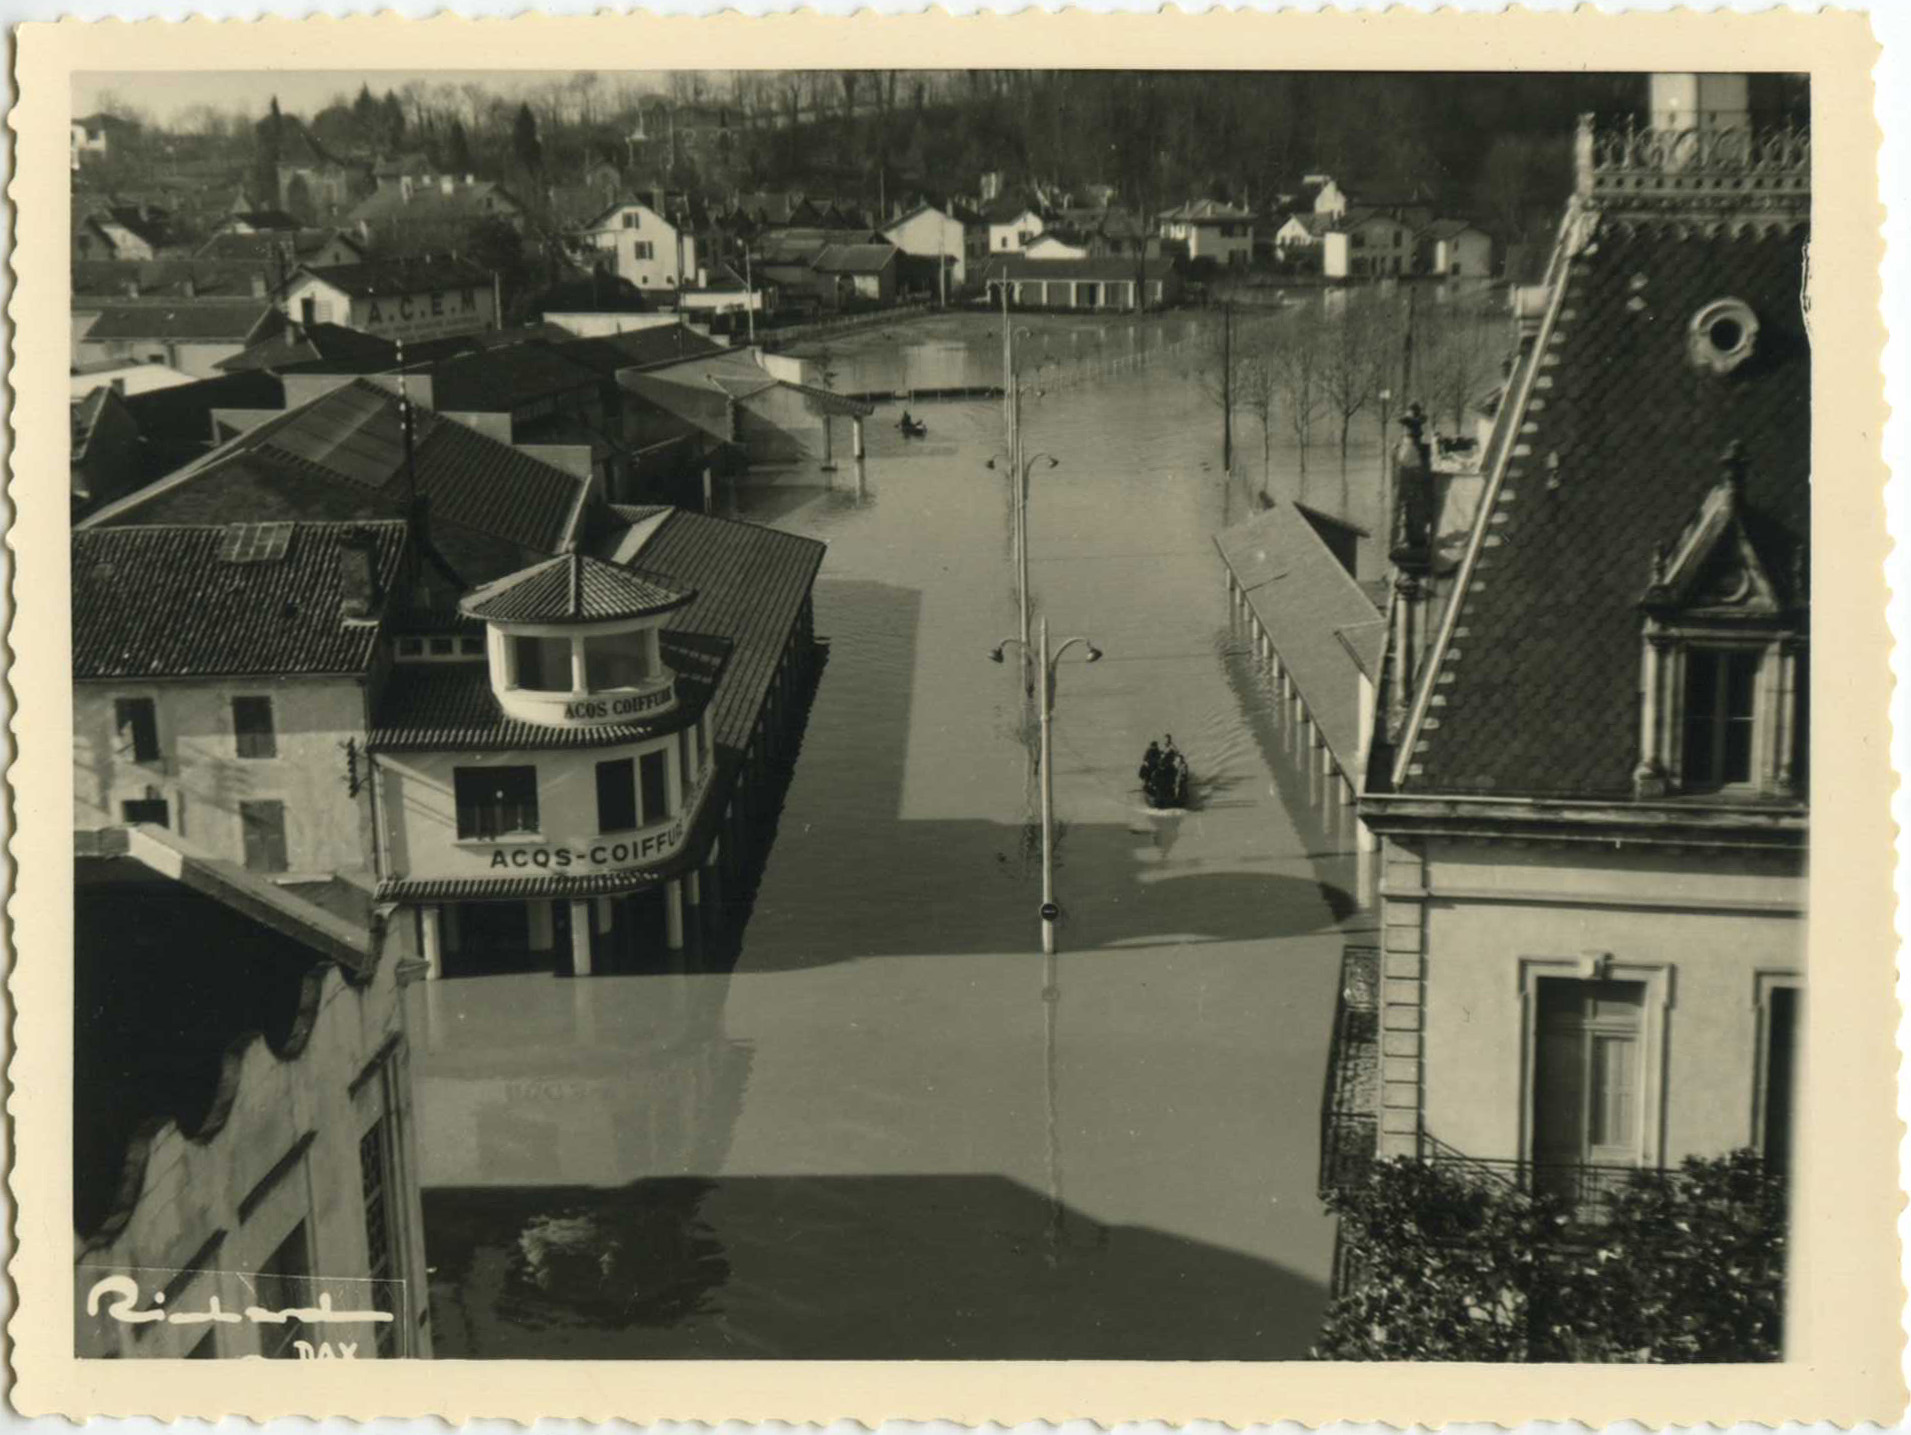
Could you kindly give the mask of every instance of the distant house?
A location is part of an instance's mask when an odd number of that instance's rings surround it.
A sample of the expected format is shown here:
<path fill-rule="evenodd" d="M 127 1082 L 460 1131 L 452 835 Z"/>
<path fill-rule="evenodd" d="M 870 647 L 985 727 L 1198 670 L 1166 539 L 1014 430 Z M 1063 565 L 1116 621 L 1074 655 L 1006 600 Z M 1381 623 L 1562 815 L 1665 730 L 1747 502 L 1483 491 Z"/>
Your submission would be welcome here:
<path fill-rule="evenodd" d="M 1303 182 L 1302 195 L 1316 215 L 1337 219 L 1346 214 L 1350 204 L 1348 196 L 1332 177 L 1322 174 L 1308 175 Z"/>
<path fill-rule="evenodd" d="M 469 333 L 498 326 L 495 275 L 469 262 L 446 258 L 375 260 L 338 266 L 301 268 L 286 290 L 285 311 L 296 322 L 307 325 L 330 323 L 391 339 L 424 339 Z"/>
<path fill-rule="evenodd" d="M 79 170 L 83 163 L 101 161 L 108 158 L 116 135 L 123 135 L 133 128 L 131 122 L 110 114 L 96 114 L 71 120 L 71 168 Z"/>
<path fill-rule="evenodd" d="M 76 260 L 108 259 L 131 260 L 152 260 L 176 248 L 176 242 L 170 228 L 166 212 L 149 204 L 111 205 L 76 211 L 72 235 L 72 253 Z"/>
<path fill-rule="evenodd" d="M 1021 253 L 1035 237 L 1041 234 L 1046 226 L 1043 215 L 1020 198 L 997 198 L 982 212 L 988 235 L 988 251 L 991 256 Z"/>
<path fill-rule="evenodd" d="M 329 267 L 360 262 L 367 257 L 364 246 L 347 234 L 332 229 L 295 227 L 289 230 L 234 230 L 216 234 L 197 251 L 194 258 L 220 262 L 240 262 L 260 265 L 280 283 L 300 266 Z"/>
<path fill-rule="evenodd" d="M 1319 248 L 1332 224 L 1332 217 L 1311 211 L 1298 211 L 1288 216 L 1274 231 L 1273 242 L 1277 257 L 1287 257 L 1299 251 Z"/>
<path fill-rule="evenodd" d="M 1174 302 L 1179 296 L 1179 281 L 1169 260 L 1158 258 L 1141 260 L 1141 305 L 1136 304 L 1137 262 L 1133 257 L 1042 259 L 1017 254 L 992 258 L 984 268 L 983 280 L 992 302 L 999 303 L 1005 285 L 1010 304 L 1017 307 L 1128 312 L 1140 307 L 1155 308 Z"/>
<path fill-rule="evenodd" d="M 923 203 L 903 214 L 883 229 L 883 236 L 905 255 L 947 265 L 950 289 L 960 289 L 965 282 L 968 270 L 963 222 L 951 213 L 933 204 Z"/>
<path fill-rule="evenodd" d="M 1489 235 L 1467 221 L 1459 219 L 1439 219 L 1422 229 L 1417 237 L 1420 272 L 1448 277 L 1489 278 L 1493 273 L 1492 261 L 1493 243 Z"/>
<path fill-rule="evenodd" d="M 817 275 L 817 294 L 826 305 L 839 306 L 848 301 L 885 302 L 893 300 L 896 293 L 898 248 L 886 242 L 879 244 L 847 244 L 826 246 L 812 262 L 811 267 Z"/>
<path fill-rule="evenodd" d="M 214 233 L 247 235 L 269 232 L 296 231 L 303 227 L 302 221 L 287 211 L 276 209 L 233 210 L 218 225 Z"/>
<path fill-rule="evenodd" d="M 269 299 L 165 299 L 103 304 L 75 348 L 74 363 L 85 366 L 116 360 L 162 364 L 197 378 L 212 377 L 223 360 L 279 331 L 285 318 Z"/>
<path fill-rule="evenodd" d="M 679 323 L 678 316 L 647 301 L 635 284 L 619 275 L 595 271 L 587 275 L 551 286 L 531 300 L 532 311 L 545 322 L 581 337 L 610 335 L 658 325 Z"/>
<path fill-rule="evenodd" d="M 282 123 L 279 160 L 276 167 L 279 206 L 307 221 L 337 222 L 360 197 L 375 186 L 369 167 L 337 158 L 321 145 L 300 120 L 288 117 Z"/>
<path fill-rule="evenodd" d="M 1057 231 L 1051 230 L 1036 237 L 1021 252 L 1030 259 L 1084 259 L 1090 257 L 1089 247 L 1085 244 L 1073 242 L 1065 238 Z"/>
<path fill-rule="evenodd" d="M 1209 199 L 1188 202 L 1158 216 L 1162 238 L 1184 245 L 1190 261 L 1207 259 L 1224 266 L 1244 266 L 1251 262 L 1253 251 L 1253 216 L 1247 208 Z"/>
<path fill-rule="evenodd" d="M 140 484 L 140 432 L 120 392 L 109 384 L 93 388 L 88 394 L 73 401 L 70 408 L 70 496 L 72 516 L 77 519 L 96 507 L 114 501 Z"/>
<path fill-rule="evenodd" d="M 590 246 L 613 256 L 616 274 L 643 291 L 675 291 L 683 286 L 687 277 L 694 279 L 698 262 L 697 240 L 649 203 L 623 199 L 604 209 L 586 226 L 583 237 Z"/>
<path fill-rule="evenodd" d="M 1397 276 L 1414 272 L 1415 256 L 1415 232 L 1407 223 L 1372 209 L 1350 209 L 1323 238 L 1323 273 L 1330 278 L 1372 278 Z"/>
<path fill-rule="evenodd" d="M 770 291 L 767 285 L 751 283 L 731 265 L 719 265 L 715 269 L 699 272 L 697 285 L 679 291 L 679 308 L 689 313 L 704 315 L 734 315 L 753 310 L 761 315 L 773 308 Z"/>
<path fill-rule="evenodd" d="M 474 226 L 490 222 L 503 224 L 521 233 L 526 215 L 522 203 L 495 182 L 451 175 L 407 174 L 381 180 L 375 192 L 356 203 L 344 219 L 364 242 L 397 252 L 451 250 L 466 241 Z"/>

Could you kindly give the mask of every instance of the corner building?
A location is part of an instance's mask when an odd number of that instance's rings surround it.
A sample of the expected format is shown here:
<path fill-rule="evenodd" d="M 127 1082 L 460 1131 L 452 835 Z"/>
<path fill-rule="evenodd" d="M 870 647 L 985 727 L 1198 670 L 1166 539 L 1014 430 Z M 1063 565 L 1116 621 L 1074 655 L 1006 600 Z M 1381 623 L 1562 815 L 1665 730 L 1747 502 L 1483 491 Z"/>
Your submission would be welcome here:
<path fill-rule="evenodd" d="M 577 976 L 682 968 L 687 950 L 719 930 L 722 895 L 744 875 L 756 804 L 813 676 L 815 644 L 809 594 L 822 546 L 786 535 L 665 509 L 609 536 L 615 550 L 656 548 L 679 572 L 652 572 L 618 552 L 560 554 L 464 594 L 454 614 L 414 622 L 394 640 L 395 664 L 369 735 L 376 785 L 379 898 L 409 912 L 432 977 L 542 969 Z M 740 592 L 756 597 L 744 612 L 735 601 Z"/>

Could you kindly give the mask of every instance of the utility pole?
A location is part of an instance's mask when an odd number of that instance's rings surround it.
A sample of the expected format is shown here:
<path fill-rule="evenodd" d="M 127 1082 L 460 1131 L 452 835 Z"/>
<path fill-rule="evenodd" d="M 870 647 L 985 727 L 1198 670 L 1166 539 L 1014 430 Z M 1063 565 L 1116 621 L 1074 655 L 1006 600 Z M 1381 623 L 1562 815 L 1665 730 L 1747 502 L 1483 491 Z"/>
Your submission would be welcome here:
<path fill-rule="evenodd" d="M 1042 905 L 1040 910 L 1043 952 L 1051 956 L 1055 951 L 1055 920 L 1057 910 L 1054 899 L 1052 741 L 1053 676 L 1050 665 L 1048 620 L 1044 615 L 1040 625 L 1038 668 L 1040 675 L 1040 747 L 1039 752 L 1042 842 Z"/>
<path fill-rule="evenodd" d="M 1030 618 L 1029 595 L 1029 564 L 1028 519 L 1029 475 L 1022 462 L 1021 446 L 1020 391 L 1018 382 L 1012 396 L 1013 427 L 1012 458 L 1012 471 L 1016 488 L 1017 535 L 1020 614 L 1020 632 L 1025 652 L 1028 641 Z"/>
<path fill-rule="evenodd" d="M 753 282 L 750 251 L 747 244 L 744 247 L 744 258 L 746 273 L 746 319 L 748 327 L 749 342 L 753 347 L 755 343 L 755 326 L 754 322 L 756 299 Z"/>

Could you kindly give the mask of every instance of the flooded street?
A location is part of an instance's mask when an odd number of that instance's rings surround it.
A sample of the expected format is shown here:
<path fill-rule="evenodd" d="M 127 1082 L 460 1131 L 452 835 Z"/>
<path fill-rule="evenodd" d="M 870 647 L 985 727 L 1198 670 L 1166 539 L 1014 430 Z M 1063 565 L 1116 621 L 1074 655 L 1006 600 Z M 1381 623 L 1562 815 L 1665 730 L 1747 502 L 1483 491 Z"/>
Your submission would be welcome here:
<path fill-rule="evenodd" d="M 1032 606 L 1062 639 L 1084 634 L 1107 656 L 1061 659 L 1054 727 L 1060 956 L 1043 959 L 1033 723 L 1015 660 L 992 664 L 988 650 L 1017 629 L 1009 480 L 985 465 L 1004 437 L 1000 401 L 914 402 L 929 436 L 904 441 L 889 403 L 870 421 L 866 470 L 757 472 L 718 497 L 721 510 L 829 542 L 814 604 L 831 652 L 734 971 L 576 981 L 517 975 L 418 985 L 420 1138 L 438 1351 L 451 1357 L 1294 1358 L 1306 1354 L 1325 1296 L 1333 1233 L 1315 1195 L 1320 1093 L 1343 930 L 1357 905 L 1352 819 L 1292 757 L 1245 642 L 1232 630 L 1213 533 L 1251 512 L 1262 452 L 1252 421 L 1236 420 L 1246 486 L 1220 477 L 1218 412 L 1192 379 L 1188 317 L 1142 324 L 1031 319 L 1022 354 L 1042 393 L 1024 403 L 1025 453 L 1038 454 L 1030 504 Z M 1000 321 L 954 315 L 838 339 L 818 361 L 844 392 L 1000 382 Z M 1372 524 L 1376 424 L 1368 415 L 1344 485 L 1332 446 L 1315 449 L 1306 500 Z M 1145 745 L 1171 732 L 1195 775 L 1188 813 L 1150 814 L 1134 772 Z M 1276 451 L 1274 489 L 1300 496 L 1286 450 Z"/>

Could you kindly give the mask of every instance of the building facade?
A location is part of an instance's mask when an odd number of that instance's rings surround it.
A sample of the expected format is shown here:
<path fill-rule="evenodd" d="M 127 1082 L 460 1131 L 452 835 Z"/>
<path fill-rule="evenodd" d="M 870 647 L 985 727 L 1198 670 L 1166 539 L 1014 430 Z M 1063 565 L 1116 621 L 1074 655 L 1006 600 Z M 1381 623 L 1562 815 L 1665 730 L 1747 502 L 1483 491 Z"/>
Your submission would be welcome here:
<path fill-rule="evenodd" d="M 76 833 L 75 1352 L 86 1358 L 424 1358 L 433 1353 L 403 987 L 411 965 L 378 924 L 358 925 L 204 853 L 172 833 L 142 825 Z M 245 1311 L 307 1310 L 328 1303 L 335 1322 L 241 1318 Z"/>
<path fill-rule="evenodd" d="M 591 246 L 614 256 L 615 273 L 644 291 L 675 291 L 694 281 L 699 264 L 696 238 L 647 204 L 626 200 L 604 210 L 586 227 L 585 238 Z"/>
<path fill-rule="evenodd" d="M 452 259 L 370 261 L 337 266 L 301 268 L 287 286 L 283 312 L 293 322 L 305 325 L 328 323 L 393 340 L 424 340 L 478 332 L 498 327 L 496 275 L 471 264 Z"/>
<path fill-rule="evenodd" d="M 964 225 L 960 219 L 931 204 L 923 204 L 894 221 L 882 230 L 883 237 L 905 254 L 945 265 L 951 289 L 959 289 L 966 283 L 968 272 Z"/>
<path fill-rule="evenodd" d="M 379 671 L 378 626 L 385 597 L 393 592 L 406 561 L 405 524 L 388 522 L 281 523 L 81 529 L 73 535 L 75 826 L 83 829 L 138 822 L 173 831 L 212 855 L 267 877 L 319 876 L 369 868 L 371 818 L 364 753 L 369 691 Z"/>
<path fill-rule="evenodd" d="M 1163 213 L 1159 218 L 1161 237 L 1183 246 L 1190 261 L 1208 260 L 1223 266 L 1245 266 L 1252 262 L 1254 246 L 1253 214 L 1245 208 L 1213 200 L 1199 200 L 1182 205 Z"/>
<path fill-rule="evenodd" d="M 1782 1174 L 1791 1153 L 1792 1086 L 1803 1039 L 1809 743 L 1810 353 L 1800 301 L 1809 218 L 1809 155 L 1804 135 L 1780 129 L 1761 136 L 1761 183 L 1750 202 L 1743 135 L 1671 145 L 1655 130 L 1596 131 L 1581 130 L 1577 187 L 1546 281 L 1544 312 L 1501 403 L 1478 514 L 1451 586 L 1433 572 L 1419 489 L 1432 478 L 1425 457 L 1400 463 L 1388 692 L 1375 731 L 1360 815 L 1381 842 L 1377 1002 L 1379 1095 L 1366 1138 L 1382 1155 L 1414 1155 L 1561 1191 L 1584 1210 L 1629 1171 L 1751 1147 Z"/>

